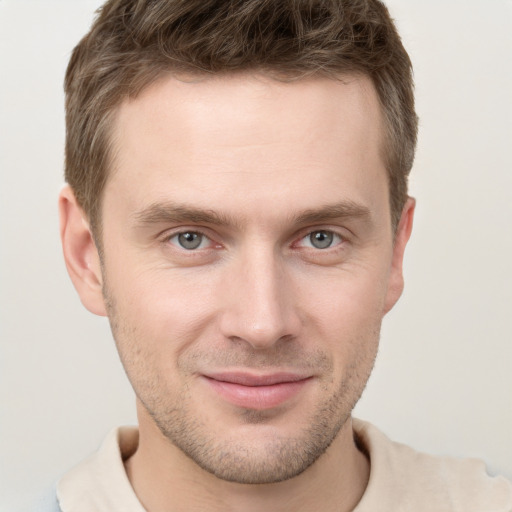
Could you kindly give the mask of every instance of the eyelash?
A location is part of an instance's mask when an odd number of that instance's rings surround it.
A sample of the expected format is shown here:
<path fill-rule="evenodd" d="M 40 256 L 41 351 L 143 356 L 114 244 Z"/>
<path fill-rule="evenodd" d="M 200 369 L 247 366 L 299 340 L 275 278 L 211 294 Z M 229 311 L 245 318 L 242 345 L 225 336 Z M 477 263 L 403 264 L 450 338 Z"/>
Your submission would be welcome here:
<path fill-rule="evenodd" d="M 184 230 L 167 235 L 164 239 L 164 243 L 169 243 L 174 246 L 178 249 L 190 254 L 196 253 L 200 250 L 206 249 L 210 249 L 212 247 L 201 247 L 206 240 L 210 241 L 211 244 L 214 244 L 213 239 L 203 232 L 199 230 L 194 230 Z M 202 238 L 201 239 L 198 246 L 188 249 L 179 243 L 178 239 L 180 236 L 189 235 L 196 235 Z M 176 243 L 171 242 L 174 239 L 176 239 Z M 220 244 L 217 244 L 218 247 L 221 247 Z"/>
<path fill-rule="evenodd" d="M 345 242 L 345 237 L 334 231 L 329 229 L 317 229 L 308 232 L 305 236 L 303 236 L 299 239 L 298 243 L 309 240 L 311 244 L 307 249 L 311 249 L 317 251 L 326 251 L 330 249 L 334 249 Z M 325 247 L 315 247 L 313 240 L 314 240 L 313 235 L 318 235 L 322 234 L 327 236 L 329 245 Z M 322 244 L 323 240 L 322 241 L 318 237 L 316 241 Z"/>
<path fill-rule="evenodd" d="M 196 253 L 203 249 L 207 250 L 213 247 L 201 247 L 206 240 L 210 241 L 210 244 L 215 244 L 212 238 L 202 231 L 192 229 L 190 230 L 184 230 L 166 235 L 163 242 L 167 244 L 169 243 L 178 249 L 190 254 Z M 309 239 L 309 240 L 313 246 L 313 240 L 311 237 L 315 234 L 327 234 L 329 239 L 331 236 L 331 245 L 322 248 L 318 247 L 310 246 L 303 247 L 303 249 L 318 252 L 328 251 L 337 248 L 347 242 L 346 237 L 331 229 L 323 229 L 318 229 L 310 230 L 290 245 L 293 247 L 297 247 L 300 243 Z M 201 239 L 197 247 L 186 248 L 178 240 L 179 237 L 187 234 L 200 236 Z M 217 244 L 218 249 L 222 247 L 221 244 Z M 176 243 L 171 242 L 176 238 Z M 322 239 L 318 241 L 322 244 Z"/>

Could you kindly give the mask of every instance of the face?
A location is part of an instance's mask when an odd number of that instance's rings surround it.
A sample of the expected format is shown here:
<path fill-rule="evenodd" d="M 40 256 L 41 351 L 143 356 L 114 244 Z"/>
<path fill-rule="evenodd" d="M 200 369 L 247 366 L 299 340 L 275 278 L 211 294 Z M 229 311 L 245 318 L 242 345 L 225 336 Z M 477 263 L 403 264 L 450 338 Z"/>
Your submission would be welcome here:
<path fill-rule="evenodd" d="M 102 281 L 105 305 L 123 364 L 139 400 L 141 420 L 156 425 L 166 438 L 203 468 L 225 480 L 247 483 L 277 482 L 301 473 L 324 453 L 343 427 L 368 380 L 377 350 L 381 320 L 400 295 L 402 243 L 395 243 L 391 226 L 386 172 L 381 154 L 383 127 L 377 96 L 367 79 L 353 78 L 342 81 L 315 79 L 283 83 L 259 76 L 242 75 L 185 82 L 166 77 L 120 107 L 114 132 L 114 167 L 104 192 Z"/>

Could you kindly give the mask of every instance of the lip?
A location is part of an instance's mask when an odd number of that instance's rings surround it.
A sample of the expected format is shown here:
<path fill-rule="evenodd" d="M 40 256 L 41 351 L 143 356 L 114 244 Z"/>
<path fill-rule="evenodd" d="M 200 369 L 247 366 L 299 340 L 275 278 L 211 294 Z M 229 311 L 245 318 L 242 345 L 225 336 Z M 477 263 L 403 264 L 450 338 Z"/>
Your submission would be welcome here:
<path fill-rule="evenodd" d="M 202 376 L 213 391 L 223 399 L 238 407 L 256 410 L 270 409 L 283 404 L 296 396 L 313 377 L 284 372 L 268 374 L 257 374 L 242 372 L 222 372 L 208 374 Z"/>

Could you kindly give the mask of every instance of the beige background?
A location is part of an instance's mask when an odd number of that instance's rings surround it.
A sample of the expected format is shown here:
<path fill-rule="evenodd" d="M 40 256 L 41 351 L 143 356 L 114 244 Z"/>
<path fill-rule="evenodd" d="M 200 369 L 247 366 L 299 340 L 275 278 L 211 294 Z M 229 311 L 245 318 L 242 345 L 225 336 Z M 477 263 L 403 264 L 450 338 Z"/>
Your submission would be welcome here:
<path fill-rule="evenodd" d="M 512 474 L 512 3 L 508 0 L 448 0 L 442 1 L 388 0 L 416 67 L 418 109 L 421 119 L 420 145 L 410 187 L 418 202 L 417 219 L 406 262 L 406 291 L 396 310 L 386 319 L 377 367 L 356 414 L 377 424 L 392 437 L 431 453 L 484 457 L 492 473 Z M 65 470 L 95 449 L 112 425 L 135 422 L 132 392 L 121 368 L 105 319 L 94 317 L 83 309 L 65 273 L 58 240 L 56 197 L 62 183 L 63 123 L 62 79 L 70 50 L 87 29 L 99 0 L 0 0 L 0 418 L 0 511 L 13 512 L 50 486 Z"/>

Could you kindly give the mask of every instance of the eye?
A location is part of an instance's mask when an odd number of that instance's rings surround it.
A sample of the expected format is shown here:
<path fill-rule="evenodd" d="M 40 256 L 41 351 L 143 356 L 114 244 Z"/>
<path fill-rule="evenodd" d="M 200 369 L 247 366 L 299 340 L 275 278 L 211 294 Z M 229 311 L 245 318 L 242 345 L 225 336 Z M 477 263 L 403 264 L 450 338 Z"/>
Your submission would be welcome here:
<path fill-rule="evenodd" d="M 315 249 L 327 249 L 340 244 L 343 240 L 339 235 L 331 231 L 325 230 L 318 230 L 310 233 L 300 241 L 302 246 L 311 247 Z"/>
<path fill-rule="evenodd" d="M 187 231 L 178 233 L 168 239 L 174 245 L 180 248 L 190 251 L 198 249 L 202 249 L 208 247 L 212 242 L 203 234 L 199 232 L 191 231 Z"/>

